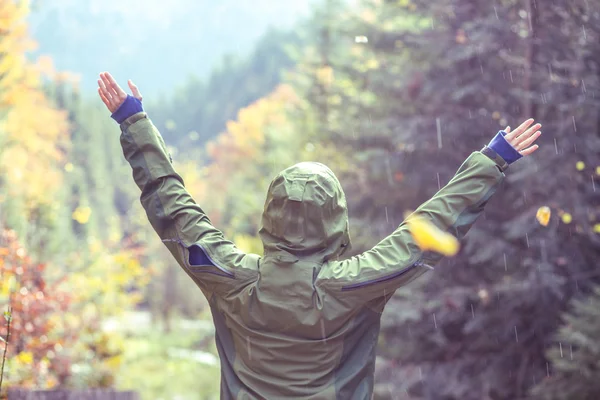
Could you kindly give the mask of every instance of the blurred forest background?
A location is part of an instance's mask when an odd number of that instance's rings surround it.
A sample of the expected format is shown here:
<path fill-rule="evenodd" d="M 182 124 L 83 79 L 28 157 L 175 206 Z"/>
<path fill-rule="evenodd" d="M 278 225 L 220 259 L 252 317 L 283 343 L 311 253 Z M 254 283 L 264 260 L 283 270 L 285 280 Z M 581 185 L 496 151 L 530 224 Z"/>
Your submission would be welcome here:
<path fill-rule="evenodd" d="M 590 400 L 600 398 L 600 268 L 600 0 L 455 0 L 175 1 L 166 6 L 159 0 L 72 0 L 50 1 L 0 0 L 0 304 L 4 317 L 0 324 L 0 351 L 11 323 L 3 386 L 46 388 L 114 387 L 139 391 L 145 399 L 218 399 L 219 373 L 212 323 L 205 299 L 172 259 L 148 223 L 119 143 L 119 130 L 94 92 L 98 73 L 107 69 L 125 86 L 126 79 L 133 78 L 144 95 L 145 108 L 162 133 L 190 192 L 216 225 L 242 249 L 260 254 L 263 249 L 257 234 L 265 194 L 272 177 L 283 168 L 302 160 L 324 161 L 339 177 L 348 197 L 355 254 L 364 251 L 394 230 L 407 210 L 414 209 L 446 183 L 470 152 L 480 149 L 500 129 L 532 117 L 544 125 L 540 151 L 510 167 L 504 185 L 466 239 L 458 256 L 443 261 L 433 272 L 397 292 L 384 312 L 376 372 L 376 399 L 510 400 L 523 399 Z M 538 225 L 534 216 L 541 205 L 552 208 L 549 226 Z"/>

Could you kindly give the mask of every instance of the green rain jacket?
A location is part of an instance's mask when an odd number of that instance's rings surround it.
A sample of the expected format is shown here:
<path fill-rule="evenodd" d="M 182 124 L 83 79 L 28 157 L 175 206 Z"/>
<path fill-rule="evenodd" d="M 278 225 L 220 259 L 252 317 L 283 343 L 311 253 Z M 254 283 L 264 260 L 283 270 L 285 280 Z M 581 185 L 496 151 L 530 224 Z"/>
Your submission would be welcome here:
<path fill-rule="evenodd" d="M 209 301 L 216 329 L 216 341 L 221 363 L 221 399 L 371 399 L 373 390 L 375 358 L 382 310 L 394 291 L 428 271 L 442 257 L 422 252 L 415 244 L 405 222 L 371 249 L 352 258 L 340 259 L 350 246 L 347 204 L 341 185 L 331 170 L 321 163 L 303 162 L 286 169 L 275 177 L 268 190 L 259 234 L 264 244 L 264 256 L 246 254 L 224 237 L 186 190 L 182 178 L 176 173 L 162 137 L 145 113 L 139 112 L 121 123 L 121 142 L 125 157 L 131 165 L 135 182 L 141 190 L 141 202 L 153 227 L 182 268 L 197 285 Z M 440 228 L 462 238 L 475 221 L 503 179 L 506 163 L 488 147 L 471 154 L 448 184 L 413 213 L 427 218 Z M 192 265 L 189 260 L 192 247 L 206 254 L 206 265 Z"/>

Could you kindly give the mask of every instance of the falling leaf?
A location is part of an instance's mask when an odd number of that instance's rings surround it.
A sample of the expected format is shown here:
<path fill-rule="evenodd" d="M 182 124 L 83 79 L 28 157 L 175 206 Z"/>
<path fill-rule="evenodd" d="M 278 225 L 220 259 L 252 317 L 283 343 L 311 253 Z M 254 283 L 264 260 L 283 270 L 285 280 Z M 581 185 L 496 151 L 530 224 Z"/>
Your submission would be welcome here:
<path fill-rule="evenodd" d="M 594 225 L 593 229 L 595 233 L 600 233 L 600 223 L 598 223 Z"/>
<path fill-rule="evenodd" d="M 64 171 L 71 172 L 73 169 L 73 164 L 69 162 L 69 163 L 66 164 L 64 168 L 66 170 Z"/>
<path fill-rule="evenodd" d="M 30 365 L 33 364 L 33 354 L 30 352 L 20 352 L 16 357 L 17 360 L 21 363 L 26 365 Z"/>
<path fill-rule="evenodd" d="M 585 167 L 585 163 L 582 161 L 578 161 L 576 164 L 576 168 L 578 171 L 582 171 Z"/>
<path fill-rule="evenodd" d="M 595 170 L 596 175 L 600 176 L 600 166 L 597 166 Z"/>
<path fill-rule="evenodd" d="M 541 225 L 543 226 L 547 226 L 549 222 L 551 216 L 551 212 L 550 208 L 546 206 L 541 206 L 538 210 L 536 214 L 536 218 Z"/>
<path fill-rule="evenodd" d="M 72 214 L 72 218 L 81 224 L 86 224 L 89 220 L 91 213 L 91 209 L 88 207 L 78 207 Z"/>
<path fill-rule="evenodd" d="M 416 243 L 421 249 L 425 251 L 429 250 L 437 252 L 446 256 L 454 256 L 458 251 L 460 246 L 458 240 L 452 235 L 441 230 L 432 223 L 421 217 L 413 217 L 406 220 L 410 231 Z"/>
<path fill-rule="evenodd" d="M 571 214 L 567 213 L 563 213 L 565 214 L 562 214 L 561 218 L 563 222 L 563 223 L 568 224 L 572 222 L 572 218 Z"/>

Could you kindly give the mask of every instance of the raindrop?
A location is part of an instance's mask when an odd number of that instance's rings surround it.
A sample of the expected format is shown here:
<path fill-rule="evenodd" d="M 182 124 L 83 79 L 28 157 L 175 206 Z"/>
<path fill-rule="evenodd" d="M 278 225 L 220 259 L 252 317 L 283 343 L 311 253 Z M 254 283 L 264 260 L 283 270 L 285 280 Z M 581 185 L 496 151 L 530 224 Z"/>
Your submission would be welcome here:
<path fill-rule="evenodd" d="M 437 324 L 436 320 L 435 313 L 433 313 L 433 319 L 435 328 L 437 329 Z"/>
<path fill-rule="evenodd" d="M 585 31 L 585 26 L 582 25 L 582 29 L 584 38 L 584 40 L 587 40 L 586 29 Z"/>
<path fill-rule="evenodd" d="M 441 125 L 440 118 L 436 118 L 437 136 L 438 144 L 438 148 L 441 149 L 442 147 L 441 127 Z"/>
<path fill-rule="evenodd" d="M 575 122 L 575 118 L 576 117 L 572 116 L 573 125 L 575 133 L 576 132 L 577 132 L 576 124 Z"/>
<path fill-rule="evenodd" d="M 507 271 L 507 260 L 505 252 L 504 254 L 503 252 L 504 260 L 505 271 Z"/>
<path fill-rule="evenodd" d="M 556 138 L 554 138 L 555 150 L 555 151 L 558 156 L 559 152 L 558 154 L 557 142 Z"/>
<path fill-rule="evenodd" d="M 438 191 L 439 190 L 441 189 L 440 179 L 439 172 L 435 174 L 437 174 Z"/>
<path fill-rule="evenodd" d="M 583 79 L 581 80 L 582 86 L 582 92 L 585 93 L 587 92 L 584 80 Z"/>
<path fill-rule="evenodd" d="M 512 70 L 509 70 L 509 74 L 511 82 L 512 83 L 514 83 L 512 74 Z"/>
<path fill-rule="evenodd" d="M 553 76 L 552 67 L 550 63 L 548 63 L 548 68 L 551 81 L 552 80 L 554 79 Z"/>
<path fill-rule="evenodd" d="M 518 337 L 517 328 L 515 324 L 514 328 L 516 341 L 518 344 Z"/>
<path fill-rule="evenodd" d="M 563 358 L 563 355 L 562 344 L 563 343 L 559 342 L 560 353 L 560 357 Z"/>
<path fill-rule="evenodd" d="M 530 247 L 529 242 L 528 235 L 526 232 L 526 239 L 527 247 L 529 248 Z"/>
<path fill-rule="evenodd" d="M 495 15 L 497 20 L 499 20 L 498 11 L 497 13 L 497 8 L 494 6 Z"/>
<path fill-rule="evenodd" d="M 592 175 L 591 177 L 593 190 L 594 192 L 596 191 L 595 184 L 594 176 Z"/>
<path fill-rule="evenodd" d="M 386 223 L 389 223 L 388 213 L 388 209 L 386 205 L 385 209 L 386 221 Z"/>
<path fill-rule="evenodd" d="M 573 356 L 572 345 L 570 345 L 570 359 L 573 360 Z"/>
<path fill-rule="evenodd" d="M 472 318 L 474 318 L 474 310 L 472 302 L 471 304 Z"/>
<path fill-rule="evenodd" d="M 482 64 L 480 62 L 480 70 L 482 75 L 484 75 L 484 72 Z"/>
<path fill-rule="evenodd" d="M 549 364 L 550 363 L 546 362 L 546 366 L 547 374 L 548 378 L 550 376 L 549 369 Z"/>
<path fill-rule="evenodd" d="M 422 367 L 419 367 L 420 379 L 421 380 L 423 380 Z"/>

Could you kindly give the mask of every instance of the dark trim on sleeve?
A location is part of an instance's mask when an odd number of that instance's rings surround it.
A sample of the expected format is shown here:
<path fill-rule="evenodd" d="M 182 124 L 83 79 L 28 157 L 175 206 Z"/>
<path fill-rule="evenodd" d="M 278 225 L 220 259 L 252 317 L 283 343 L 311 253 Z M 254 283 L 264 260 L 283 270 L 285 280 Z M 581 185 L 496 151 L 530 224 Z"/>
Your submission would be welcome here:
<path fill-rule="evenodd" d="M 481 151 L 481 153 L 485 155 L 492 160 L 497 164 L 501 172 L 503 172 L 507 169 L 509 165 L 499 154 L 489 147 L 485 145 Z"/>

